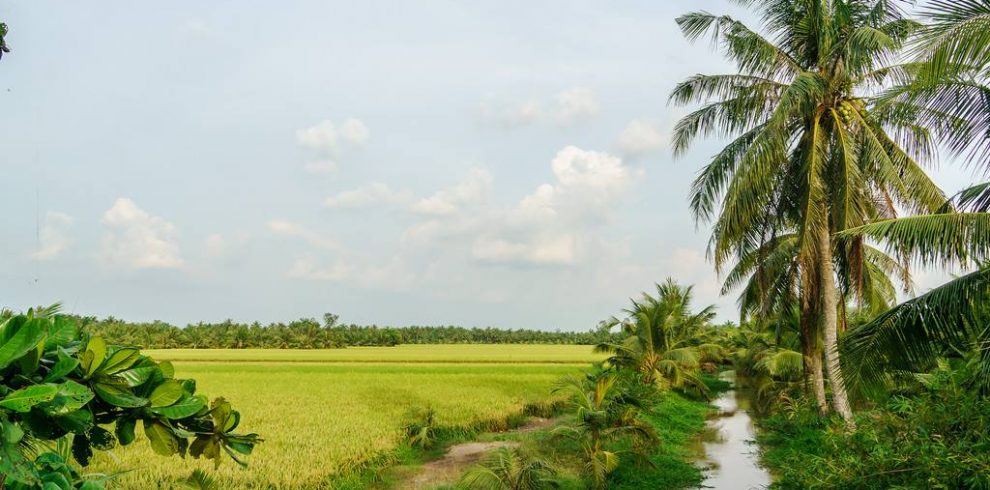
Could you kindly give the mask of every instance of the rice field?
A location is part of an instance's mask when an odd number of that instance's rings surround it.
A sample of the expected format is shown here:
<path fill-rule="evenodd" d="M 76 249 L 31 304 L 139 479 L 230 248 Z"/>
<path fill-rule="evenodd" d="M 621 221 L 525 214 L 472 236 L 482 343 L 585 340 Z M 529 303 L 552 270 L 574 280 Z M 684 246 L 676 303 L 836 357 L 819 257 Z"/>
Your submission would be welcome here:
<path fill-rule="evenodd" d="M 242 412 L 243 430 L 262 434 L 265 439 L 250 458 L 247 470 L 227 461 L 217 471 L 204 461 L 167 459 L 154 455 L 143 436 L 132 446 L 112 450 L 86 471 L 109 472 L 128 471 L 115 480 L 115 487 L 128 489 L 173 488 L 196 468 L 208 469 L 224 489 L 259 488 L 337 488 L 344 477 L 372 462 L 385 458 L 403 442 L 400 431 L 404 416 L 411 407 L 434 407 L 441 425 L 460 427 L 496 427 L 508 417 L 520 413 L 527 404 L 549 401 L 549 390 L 560 376 L 575 372 L 597 358 L 588 346 L 512 345 L 417 345 L 310 351 L 280 350 L 165 350 L 148 352 L 157 359 L 174 361 L 177 376 L 196 378 L 200 392 L 213 396 L 223 395 Z"/>

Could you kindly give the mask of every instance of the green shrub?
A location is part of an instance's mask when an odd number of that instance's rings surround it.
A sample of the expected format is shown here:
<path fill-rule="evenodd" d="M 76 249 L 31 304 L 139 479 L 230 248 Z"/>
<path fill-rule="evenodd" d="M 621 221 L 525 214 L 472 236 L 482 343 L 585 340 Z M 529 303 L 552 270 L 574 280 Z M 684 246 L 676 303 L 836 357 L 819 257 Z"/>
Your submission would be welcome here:
<path fill-rule="evenodd" d="M 137 439 L 136 430 L 139 422 L 154 451 L 163 456 L 178 454 L 211 459 L 219 465 L 222 452 L 243 465 L 239 455 L 249 454 L 260 439 L 257 435 L 235 433 L 241 417 L 224 398 L 210 400 L 196 392 L 196 382 L 190 379 L 175 379 L 173 366 L 167 362 L 158 363 L 131 347 L 106 344 L 101 337 L 82 338 L 74 321 L 58 314 L 55 307 L 20 315 L 0 314 L 0 469 L 6 489 L 103 489 L 101 480 L 82 478 L 67 460 L 72 459 L 81 466 L 87 466 L 95 450 L 108 450 L 118 445 L 129 445 Z M 71 451 L 59 451 L 59 447 L 70 447 Z"/>

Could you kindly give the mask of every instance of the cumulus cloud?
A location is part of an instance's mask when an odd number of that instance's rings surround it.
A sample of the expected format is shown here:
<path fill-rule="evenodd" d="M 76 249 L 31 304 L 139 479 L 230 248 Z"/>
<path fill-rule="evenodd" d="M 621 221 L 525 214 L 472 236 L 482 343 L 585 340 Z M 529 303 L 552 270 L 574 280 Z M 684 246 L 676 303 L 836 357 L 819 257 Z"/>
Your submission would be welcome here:
<path fill-rule="evenodd" d="M 491 125 L 508 129 L 524 126 L 535 123 L 544 116 L 544 111 L 539 101 L 534 99 L 518 102 L 511 102 L 502 100 L 488 99 L 481 103 L 480 115 L 483 122 Z"/>
<path fill-rule="evenodd" d="M 163 269 L 180 267 L 183 262 L 179 255 L 179 249 L 174 225 L 157 216 L 152 215 L 140 208 L 130 198 L 118 198 L 110 209 L 103 214 L 102 223 L 106 231 L 103 244 L 105 258 L 110 264 L 135 269 L 156 268 Z"/>
<path fill-rule="evenodd" d="M 336 240 L 322 235 L 293 222 L 282 220 L 270 220 L 267 224 L 269 231 L 276 235 L 295 237 L 300 238 L 313 245 L 320 248 L 331 249 L 338 249 L 339 246 Z"/>
<path fill-rule="evenodd" d="M 512 241 L 502 238 L 480 238 L 474 242 L 471 252 L 473 258 L 483 262 L 500 263 L 523 263 L 545 265 L 568 265 L 574 263 L 576 258 L 575 245 L 575 236 L 566 233 L 558 235 L 551 234 L 534 236 L 524 241 Z"/>
<path fill-rule="evenodd" d="M 413 200 L 410 193 L 402 191 L 393 191 L 388 185 L 381 183 L 373 183 L 359 188 L 342 192 L 334 196 L 329 197 L 324 200 L 324 206 L 333 209 L 356 209 L 385 204 L 404 204 Z"/>
<path fill-rule="evenodd" d="M 448 215 L 458 212 L 462 207 L 482 202 L 488 195 L 492 180 L 490 173 L 483 169 L 474 169 L 467 178 L 453 187 L 441 190 L 430 196 L 419 200 L 413 204 L 412 210 L 418 213 L 429 215 Z"/>
<path fill-rule="evenodd" d="M 641 155 L 663 149 L 667 145 L 668 137 L 662 129 L 655 122 L 644 119 L 634 119 L 627 124 L 618 137 L 616 142 L 616 146 L 623 154 L 631 156 Z"/>
<path fill-rule="evenodd" d="M 415 279 L 415 275 L 407 269 L 397 257 L 381 263 L 364 260 L 354 257 L 338 258 L 329 265 L 323 265 L 319 259 L 312 255 L 308 255 L 294 261 L 287 273 L 288 277 L 298 279 L 318 281 L 343 282 L 350 286 L 355 286 L 367 289 L 402 290 L 409 286 Z"/>
<path fill-rule="evenodd" d="M 30 254 L 31 258 L 39 260 L 52 260 L 60 256 L 70 243 L 70 241 L 66 234 L 66 228 L 74 222 L 72 217 L 64 213 L 49 210 L 46 214 L 44 223 L 39 232 L 39 248 Z"/>
<path fill-rule="evenodd" d="M 335 160 L 343 148 L 356 148 L 365 145 L 370 137 L 370 131 L 362 121 L 352 118 L 344 121 L 339 127 L 331 120 L 324 120 L 311 127 L 296 130 L 296 140 L 299 145 L 315 153 L 320 159 L 308 163 L 303 167 L 306 172 L 314 174 L 325 174 L 333 172 L 336 168 Z"/>
<path fill-rule="evenodd" d="M 348 143 L 355 145 L 363 145 L 368 141 L 370 134 L 369 130 L 365 124 L 361 121 L 356 119 L 348 119 L 343 124 L 340 131 L 341 138 Z"/>
<path fill-rule="evenodd" d="M 557 104 L 556 120 L 561 124 L 568 125 L 580 122 L 596 115 L 599 111 L 599 105 L 595 93 L 591 90 L 587 88 L 573 88 L 559 93 L 554 97 Z"/>
<path fill-rule="evenodd" d="M 443 242 L 469 244 L 468 253 L 471 259 L 489 264 L 526 265 L 567 265 L 577 263 L 581 258 L 581 244 L 592 240 L 592 228 L 608 216 L 633 182 L 633 174 L 623 164 L 621 158 L 602 152 L 591 151 L 569 146 L 559 150 L 550 163 L 555 181 L 539 186 L 512 206 L 501 208 L 495 207 L 483 197 L 489 193 L 491 177 L 487 172 L 477 171 L 466 181 L 417 202 L 413 210 L 432 217 L 408 228 L 403 235 L 403 242 L 420 246 Z M 477 204 L 473 209 L 467 203 Z"/>
<path fill-rule="evenodd" d="M 482 122 L 494 126 L 508 129 L 520 127 L 542 122 L 553 123 L 564 126 L 580 123 L 597 115 L 600 109 L 596 94 L 591 89 L 578 87 L 561 91 L 552 97 L 532 98 L 520 101 L 511 101 L 503 99 L 489 98 L 483 101 L 480 107 L 480 118 Z"/>

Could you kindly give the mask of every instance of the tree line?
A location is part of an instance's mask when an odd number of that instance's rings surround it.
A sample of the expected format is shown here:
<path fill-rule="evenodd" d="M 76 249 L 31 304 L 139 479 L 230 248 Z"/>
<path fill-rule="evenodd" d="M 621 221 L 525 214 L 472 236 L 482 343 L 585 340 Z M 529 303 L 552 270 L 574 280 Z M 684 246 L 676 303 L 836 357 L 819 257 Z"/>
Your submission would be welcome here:
<path fill-rule="evenodd" d="M 326 313 L 321 321 L 313 318 L 304 318 L 286 323 L 274 322 L 266 325 L 256 322 L 248 324 L 227 320 L 222 322 L 190 324 L 182 328 L 165 322 L 130 322 L 113 317 L 101 319 L 91 316 L 75 316 L 83 331 L 92 335 L 110 339 L 116 343 L 150 349 L 187 348 L 197 349 L 212 348 L 246 349 L 250 348 L 303 349 L 341 348 L 351 346 L 393 346 L 403 344 L 548 344 L 593 345 L 606 341 L 615 335 L 600 327 L 583 332 L 551 331 L 528 329 L 469 328 L 457 326 L 414 326 L 401 327 L 347 324 L 339 323 L 337 315 Z"/>

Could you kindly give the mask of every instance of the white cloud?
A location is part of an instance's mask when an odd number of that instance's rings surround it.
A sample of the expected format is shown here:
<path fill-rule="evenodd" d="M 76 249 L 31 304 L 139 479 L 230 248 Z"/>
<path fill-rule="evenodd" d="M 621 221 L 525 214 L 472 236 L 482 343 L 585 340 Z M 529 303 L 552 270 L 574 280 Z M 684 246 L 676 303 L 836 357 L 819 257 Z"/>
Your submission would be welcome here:
<path fill-rule="evenodd" d="M 483 262 L 502 263 L 527 263 L 541 265 L 566 265 L 573 264 L 576 258 L 575 237 L 569 234 L 560 235 L 539 235 L 524 242 L 511 241 L 500 238 L 487 239 L 482 237 L 475 241 L 472 247 L 472 257 Z"/>
<path fill-rule="evenodd" d="M 465 180 L 450 188 L 439 191 L 429 197 L 421 199 L 412 205 L 412 210 L 420 214 L 435 215 L 449 215 L 457 212 L 464 206 L 479 203 L 485 200 L 489 192 L 492 180 L 490 173 L 483 169 L 474 169 Z"/>
<path fill-rule="evenodd" d="M 557 110 L 556 114 L 557 122 L 564 125 L 568 125 L 580 122 L 596 115 L 599 111 L 599 106 L 596 95 L 593 91 L 587 88 L 574 88 L 560 92 L 556 95 L 555 100 L 557 104 Z"/>
<path fill-rule="evenodd" d="M 484 100 L 480 106 L 480 120 L 486 124 L 507 129 L 516 128 L 542 122 L 565 126 L 582 122 L 599 114 L 600 107 L 596 94 L 591 89 L 578 87 L 561 91 L 552 97 L 534 98 L 518 101 L 512 101 L 491 97 Z"/>
<path fill-rule="evenodd" d="M 408 192 L 398 191 L 394 191 L 385 184 L 381 183 L 374 183 L 355 189 L 342 192 L 334 196 L 329 197 L 324 200 L 324 206 L 329 208 L 338 209 L 355 209 L 384 204 L 404 204 L 411 201 L 412 197 Z"/>
<path fill-rule="evenodd" d="M 366 144 L 370 137 L 370 132 L 368 128 L 361 120 L 351 118 L 344 121 L 339 128 L 331 119 L 324 120 L 313 126 L 296 130 L 296 140 L 299 145 L 313 151 L 321 160 L 306 164 L 305 171 L 318 174 L 332 172 L 336 167 L 334 160 L 344 147 L 360 147 Z"/>
<path fill-rule="evenodd" d="M 624 154 L 632 156 L 645 154 L 665 148 L 667 144 L 668 137 L 660 127 L 655 122 L 644 119 L 635 119 L 630 121 L 620 134 L 616 142 L 616 147 Z"/>
<path fill-rule="evenodd" d="M 417 202 L 412 209 L 421 214 L 429 214 L 432 218 L 407 228 L 402 242 L 419 246 L 438 246 L 442 243 L 466 244 L 468 256 L 474 260 L 491 264 L 570 265 L 582 260 L 582 244 L 596 240 L 592 228 L 610 215 L 615 206 L 631 185 L 634 177 L 618 157 L 603 152 L 587 151 L 571 145 L 559 150 L 550 163 L 555 182 L 540 185 L 532 192 L 519 200 L 516 205 L 501 209 L 493 206 L 486 197 L 490 192 L 491 177 L 487 172 L 477 171 L 468 179 L 454 187 L 442 190 L 430 197 Z"/>
<path fill-rule="evenodd" d="M 360 120 L 354 119 L 349 119 L 344 122 L 340 131 L 340 135 L 343 140 L 355 145 L 364 145 L 369 138 L 370 134 L 369 130 Z"/>
<path fill-rule="evenodd" d="M 53 211 L 47 211 L 44 223 L 39 232 L 39 237 L 40 241 L 38 249 L 30 254 L 30 257 L 39 260 L 52 260 L 58 257 L 68 246 L 71 243 L 65 233 L 65 228 L 72 224 L 74 218 L 64 213 Z"/>
<path fill-rule="evenodd" d="M 322 152 L 331 153 L 335 151 L 337 146 L 337 131 L 333 123 L 329 120 L 324 120 L 319 123 L 311 127 L 297 130 L 296 135 L 297 142 L 304 147 Z"/>
<path fill-rule="evenodd" d="M 482 102 L 480 110 L 481 121 L 491 125 L 508 129 L 525 126 L 536 122 L 544 116 L 544 112 L 539 101 L 534 99 L 518 102 L 509 102 L 502 100 L 489 99 Z"/>
<path fill-rule="evenodd" d="M 415 279 L 415 275 L 406 269 L 401 260 L 393 258 L 382 263 L 366 261 L 356 257 L 338 258 L 329 266 L 324 266 L 315 256 L 309 255 L 294 261 L 287 273 L 288 277 L 307 280 L 321 281 L 342 282 L 348 285 L 368 289 L 402 290 L 409 286 Z"/>
<path fill-rule="evenodd" d="M 338 243 L 333 239 L 307 229 L 296 223 L 283 220 L 272 220 L 267 223 L 268 229 L 274 234 L 301 238 L 312 245 L 320 248 L 331 249 L 340 249 Z"/>
<path fill-rule="evenodd" d="M 182 265 L 174 225 L 157 216 L 151 215 L 140 208 L 130 198 L 118 198 L 110 209 L 103 214 L 102 223 L 106 230 L 103 244 L 105 257 L 110 264 L 134 269 L 155 268 L 175 268 Z"/>

